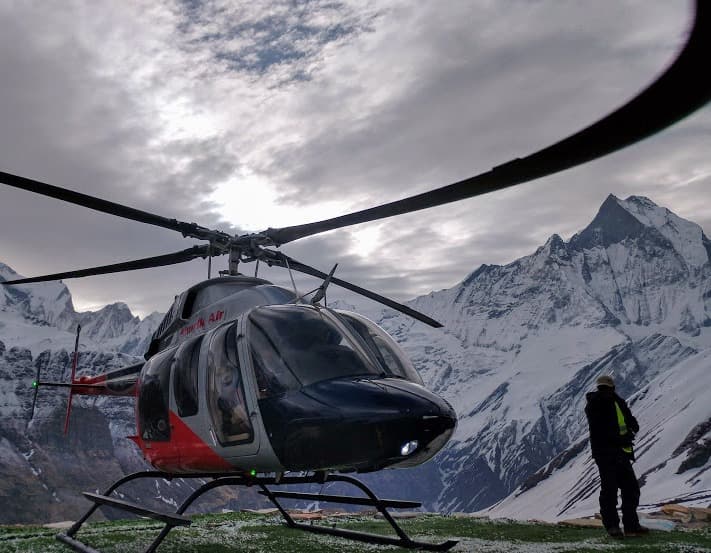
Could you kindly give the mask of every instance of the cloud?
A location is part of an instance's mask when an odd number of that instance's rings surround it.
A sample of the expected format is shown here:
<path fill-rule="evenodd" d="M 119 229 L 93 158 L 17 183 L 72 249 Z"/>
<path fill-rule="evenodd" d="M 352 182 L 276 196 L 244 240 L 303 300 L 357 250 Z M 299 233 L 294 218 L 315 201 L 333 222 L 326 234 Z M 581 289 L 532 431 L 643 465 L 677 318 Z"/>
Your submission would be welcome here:
<path fill-rule="evenodd" d="M 241 73 L 253 78 L 269 77 L 272 85 L 282 86 L 292 81 L 309 80 L 326 46 L 347 41 L 351 37 L 367 31 L 377 14 L 372 8 L 356 10 L 344 2 L 317 0 L 296 3 L 285 1 L 262 1 L 246 3 L 223 2 L 209 2 L 189 0 L 177 3 L 178 28 L 189 49 L 207 49 L 214 58 L 217 71 Z"/>
<path fill-rule="evenodd" d="M 248 220 L 251 230 L 326 218 L 421 192 L 485 171 L 515 156 L 526 155 L 585 126 L 623 103 L 654 78 L 682 44 L 690 20 L 686 3 L 626 1 L 607 5 L 509 0 L 441 3 L 262 0 L 258 2 L 74 2 L 61 5 L 16 3 L 0 5 L 0 71 L 5 77 L 0 92 L 0 168 L 148 211 L 236 233 Z M 285 246 L 283 251 L 326 272 L 338 261 L 340 277 L 400 300 L 455 284 L 481 263 L 505 263 L 532 252 L 554 232 L 568 238 L 592 219 L 607 193 L 645 195 L 711 230 L 709 193 L 711 117 L 706 108 L 670 130 L 612 156 L 540 181 L 446 206 L 317 236 Z M 3 187 L 0 191 L 0 260 L 28 276 L 178 251 L 193 244 L 171 232 L 85 210 Z M 82 306 L 122 300 L 141 313 L 166 309 L 175 293 L 206 276 L 206 263 L 196 261 L 182 266 L 67 282 Z M 290 287 L 288 273 L 267 270 L 264 274 Z M 298 286 L 313 287 L 308 277 L 299 277 Z"/>
<path fill-rule="evenodd" d="M 346 182 L 367 198 L 376 192 L 390 191 L 394 198 L 458 180 L 518 156 L 525 155 L 579 129 L 619 105 L 647 83 L 671 55 L 675 45 L 654 33 L 641 44 L 629 37 L 629 26 L 635 19 L 602 18 L 593 4 L 577 12 L 544 3 L 517 3 L 506 11 L 500 3 L 483 3 L 473 10 L 470 3 L 450 2 L 446 11 L 435 5 L 393 9 L 383 15 L 376 33 L 362 37 L 359 47 L 331 59 L 317 79 L 302 88 L 296 115 L 314 129 L 297 143 L 275 144 L 264 159 L 263 172 L 283 182 L 285 199 L 299 205 L 308 190 L 328 197 L 339 194 L 337 183 Z M 601 23 L 602 28 L 581 25 L 580 21 Z M 343 121 L 343 113 L 355 114 Z"/>

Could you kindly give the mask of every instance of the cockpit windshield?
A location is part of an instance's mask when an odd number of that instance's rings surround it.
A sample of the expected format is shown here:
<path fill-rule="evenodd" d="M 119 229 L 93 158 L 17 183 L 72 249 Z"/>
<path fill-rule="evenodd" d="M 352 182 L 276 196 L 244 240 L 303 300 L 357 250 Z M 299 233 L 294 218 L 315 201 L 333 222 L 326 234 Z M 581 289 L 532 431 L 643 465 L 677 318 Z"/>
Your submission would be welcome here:
<path fill-rule="evenodd" d="M 363 375 L 379 375 L 383 372 L 349 336 L 349 330 L 332 314 L 312 307 L 292 305 L 257 307 L 249 316 L 249 336 L 260 397 L 267 397 L 293 388 L 296 380 L 304 387 L 323 380 L 341 377 Z"/>
<path fill-rule="evenodd" d="M 401 349 L 383 329 L 365 317 L 351 312 L 338 311 L 338 315 L 343 318 L 346 322 L 361 338 L 383 368 L 384 372 L 422 385 L 423 381 L 409 359 Z"/>

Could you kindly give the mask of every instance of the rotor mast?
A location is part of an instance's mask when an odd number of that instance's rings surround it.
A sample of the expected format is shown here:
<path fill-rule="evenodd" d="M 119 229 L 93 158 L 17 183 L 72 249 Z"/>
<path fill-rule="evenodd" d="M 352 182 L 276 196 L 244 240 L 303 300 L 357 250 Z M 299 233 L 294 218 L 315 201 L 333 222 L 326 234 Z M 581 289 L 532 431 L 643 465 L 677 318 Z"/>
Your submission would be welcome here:
<path fill-rule="evenodd" d="M 242 253 L 242 249 L 237 245 L 230 245 L 228 260 L 228 271 L 227 271 L 230 276 L 239 276 L 239 264 Z"/>

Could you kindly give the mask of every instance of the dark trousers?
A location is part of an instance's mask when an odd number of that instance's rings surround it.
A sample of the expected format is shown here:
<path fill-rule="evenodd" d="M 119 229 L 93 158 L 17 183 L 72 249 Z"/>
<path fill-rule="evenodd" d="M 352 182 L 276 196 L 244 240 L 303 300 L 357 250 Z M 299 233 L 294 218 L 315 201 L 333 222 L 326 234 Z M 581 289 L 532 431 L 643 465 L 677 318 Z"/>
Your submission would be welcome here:
<path fill-rule="evenodd" d="M 620 490 L 622 499 L 622 521 L 625 529 L 629 530 L 640 526 L 636 511 L 639 503 L 640 489 L 630 460 L 623 452 L 608 456 L 595 457 L 595 461 L 599 469 L 601 484 L 599 500 L 603 525 L 607 528 L 618 527 L 620 522 L 617 510 L 617 499 L 618 489 Z"/>

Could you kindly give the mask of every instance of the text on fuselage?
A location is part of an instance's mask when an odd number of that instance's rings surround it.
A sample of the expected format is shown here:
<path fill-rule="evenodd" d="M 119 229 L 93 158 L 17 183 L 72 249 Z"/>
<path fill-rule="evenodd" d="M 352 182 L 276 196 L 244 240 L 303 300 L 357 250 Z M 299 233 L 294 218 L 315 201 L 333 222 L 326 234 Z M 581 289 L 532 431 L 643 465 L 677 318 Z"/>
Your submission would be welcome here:
<path fill-rule="evenodd" d="M 224 316 L 224 310 L 217 310 L 209 315 L 207 321 L 202 317 L 198 318 L 196 321 L 191 324 L 184 327 L 180 330 L 180 335 L 185 336 L 190 334 L 198 330 L 205 329 L 206 324 L 210 324 L 221 321 Z"/>

